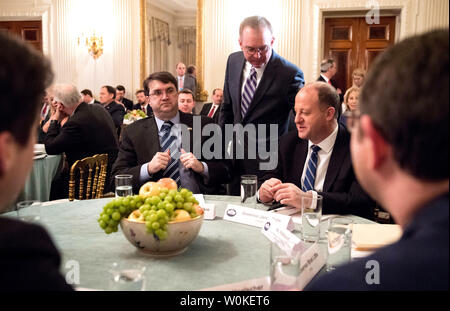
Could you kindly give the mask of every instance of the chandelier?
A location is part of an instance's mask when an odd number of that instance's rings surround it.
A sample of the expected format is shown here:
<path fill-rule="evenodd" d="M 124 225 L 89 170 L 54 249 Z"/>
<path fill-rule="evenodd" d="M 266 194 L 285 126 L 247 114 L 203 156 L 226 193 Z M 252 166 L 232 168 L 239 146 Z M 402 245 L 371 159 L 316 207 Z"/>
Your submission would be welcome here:
<path fill-rule="evenodd" d="M 88 49 L 88 53 L 95 59 L 99 58 L 103 53 L 103 37 L 101 36 L 96 36 L 94 31 L 94 33 L 89 37 L 85 37 L 85 45 Z M 80 36 L 78 39 L 78 45 L 80 45 Z M 84 35 L 81 36 L 84 37 Z"/>

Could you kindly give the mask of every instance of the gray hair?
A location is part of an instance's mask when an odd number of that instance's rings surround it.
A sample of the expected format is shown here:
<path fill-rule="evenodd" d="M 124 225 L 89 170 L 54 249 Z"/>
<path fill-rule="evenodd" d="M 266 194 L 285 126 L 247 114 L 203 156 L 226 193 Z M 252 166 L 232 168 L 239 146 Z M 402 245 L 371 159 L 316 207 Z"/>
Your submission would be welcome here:
<path fill-rule="evenodd" d="M 77 89 L 74 85 L 70 84 L 59 84 L 54 87 L 55 100 L 59 101 L 66 107 L 71 108 L 75 106 L 80 102 L 81 96 Z"/>
<path fill-rule="evenodd" d="M 273 33 L 272 27 L 270 23 L 265 17 L 259 16 L 253 16 L 245 18 L 242 22 L 241 22 L 239 30 L 239 36 L 242 37 L 242 34 L 245 27 L 249 27 L 253 29 L 257 29 L 261 27 L 265 27 L 265 28 L 269 29 L 270 33 Z"/>
<path fill-rule="evenodd" d="M 335 61 L 332 59 L 326 59 L 321 62 L 320 67 L 321 73 L 324 73 L 328 71 L 331 66 L 332 68 L 332 64 L 333 65 Z"/>

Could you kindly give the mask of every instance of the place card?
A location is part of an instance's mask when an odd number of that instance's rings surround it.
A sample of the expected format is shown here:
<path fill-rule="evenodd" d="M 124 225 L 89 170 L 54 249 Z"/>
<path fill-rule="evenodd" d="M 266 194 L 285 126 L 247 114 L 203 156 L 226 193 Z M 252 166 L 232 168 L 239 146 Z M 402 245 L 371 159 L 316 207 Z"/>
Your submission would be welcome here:
<path fill-rule="evenodd" d="M 215 219 L 216 215 L 215 208 L 215 204 L 210 203 L 206 203 L 202 206 L 201 204 L 201 206 L 204 210 L 204 219 L 208 220 L 212 220 Z"/>
<path fill-rule="evenodd" d="M 302 253 L 308 248 L 305 243 L 300 240 L 300 238 L 295 235 L 285 228 L 281 227 L 270 218 L 268 220 L 262 228 L 261 231 L 272 243 L 274 243 L 287 254 L 291 257 L 296 257 L 300 253 Z"/>
<path fill-rule="evenodd" d="M 301 290 L 305 289 L 304 288 L 320 270 L 325 264 L 326 260 L 324 254 L 320 249 L 317 242 L 307 249 L 301 257 L 300 262 L 300 273 L 298 281 L 298 285 Z"/>
<path fill-rule="evenodd" d="M 228 204 L 225 211 L 223 218 L 225 220 L 236 222 L 253 226 L 261 228 L 265 225 L 270 216 L 272 222 L 277 224 L 281 227 L 285 228 L 291 231 L 294 229 L 294 225 L 290 216 L 280 214 L 276 213 L 272 213 L 265 211 L 241 206 L 232 204 Z"/>
<path fill-rule="evenodd" d="M 228 284 L 202 289 L 200 291 L 270 291 L 270 276 L 254 279 Z"/>

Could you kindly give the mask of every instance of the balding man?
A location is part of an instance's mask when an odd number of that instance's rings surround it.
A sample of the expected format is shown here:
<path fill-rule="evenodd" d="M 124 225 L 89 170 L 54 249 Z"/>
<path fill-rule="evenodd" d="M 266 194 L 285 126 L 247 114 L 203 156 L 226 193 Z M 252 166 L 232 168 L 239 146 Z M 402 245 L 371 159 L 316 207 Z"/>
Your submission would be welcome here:
<path fill-rule="evenodd" d="M 183 62 L 179 62 L 176 67 L 177 76 L 178 84 L 178 90 L 181 91 L 184 89 L 187 89 L 193 92 L 195 98 L 196 86 L 196 81 L 195 77 L 189 74 L 186 74 L 186 66 Z"/>

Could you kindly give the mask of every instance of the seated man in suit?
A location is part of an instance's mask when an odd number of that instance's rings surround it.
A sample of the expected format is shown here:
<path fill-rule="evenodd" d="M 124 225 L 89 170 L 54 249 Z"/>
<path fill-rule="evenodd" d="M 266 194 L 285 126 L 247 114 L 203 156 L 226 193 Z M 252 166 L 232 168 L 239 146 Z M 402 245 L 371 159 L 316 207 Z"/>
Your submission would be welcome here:
<path fill-rule="evenodd" d="M 213 119 L 214 123 L 218 123 L 220 105 L 222 104 L 223 100 L 223 90 L 219 88 L 217 88 L 213 90 L 212 95 L 212 103 L 205 103 L 202 108 L 200 115 L 203 115 L 209 117 Z"/>
<path fill-rule="evenodd" d="M 131 110 L 134 104 L 132 103 L 134 102 L 124 97 L 126 92 L 125 87 L 121 85 L 117 85 L 116 88 L 116 95 L 115 100 L 118 104 L 122 105 L 125 109 L 125 111 Z"/>
<path fill-rule="evenodd" d="M 184 113 L 193 114 L 193 109 L 194 111 L 195 105 L 194 96 L 191 90 L 187 89 L 184 89 L 178 93 L 178 109 Z"/>
<path fill-rule="evenodd" d="M 0 94 L 0 213 L 17 199 L 32 168 L 33 162 L 33 147 L 36 141 L 36 130 L 41 101 L 46 89 L 53 80 L 53 75 L 49 61 L 23 41 L 16 38 L 0 30 L 0 77 L 0 83 L 2 90 Z M 23 291 L 72 290 L 71 286 L 67 284 L 60 272 L 61 257 L 47 232 L 43 227 L 6 217 L 0 217 L 0 292 L 6 292 Z M 21 109 L 27 113 L 17 113 L 17 109 Z M 20 103 L 14 100 L 21 97 Z"/>
<path fill-rule="evenodd" d="M 398 241 L 377 251 L 371 255 L 345 265 L 312 281 L 306 288 L 310 290 L 403 290 L 449 291 L 449 129 L 449 28 L 406 39 L 395 45 L 377 57 L 368 75 L 360 96 L 360 114 L 353 114 L 349 127 L 352 133 L 351 142 L 351 152 L 356 175 L 362 186 L 384 207 L 389 211 L 403 230 L 403 235 Z"/>
<path fill-rule="evenodd" d="M 100 102 L 94 98 L 92 93 L 91 90 L 87 89 L 85 89 L 80 92 L 82 97 L 83 102 L 87 103 L 88 104 L 100 104 Z"/>
<path fill-rule="evenodd" d="M 124 107 L 115 101 L 116 95 L 116 89 L 111 86 L 107 85 L 101 88 L 100 93 L 100 101 L 103 106 L 109 113 L 113 120 L 116 130 L 118 136 L 120 136 L 120 129 L 123 122 L 124 115 L 126 114 Z"/>
<path fill-rule="evenodd" d="M 58 108 L 51 118 L 50 125 L 45 140 L 45 147 L 48 154 L 59 154 L 65 152 L 69 168 L 70 169 L 63 172 L 60 178 L 57 178 L 52 184 L 51 199 L 67 198 L 68 194 L 68 187 L 69 171 L 75 161 L 97 154 L 108 153 L 108 163 L 107 178 L 111 171 L 111 167 L 117 156 L 118 148 L 118 143 L 113 122 L 108 112 L 99 105 L 91 105 L 81 102 L 81 97 L 75 86 L 66 84 L 67 85 L 56 85 L 54 88 L 55 99 L 58 103 Z M 65 115 L 71 116 L 62 128 L 59 123 Z M 105 192 L 109 192 L 109 187 L 106 183 L 105 188 Z"/>
<path fill-rule="evenodd" d="M 151 106 L 149 104 L 148 96 L 145 95 L 145 91 L 143 90 L 138 90 L 136 93 L 137 102 L 138 103 L 133 106 L 133 110 L 141 110 L 145 112 L 147 116 L 151 116 L 153 113 Z"/>
<path fill-rule="evenodd" d="M 295 108 L 296 114 L 295 121 L 297 129 L 288 133 L 280 140 L 278 164 L 276 169 L 267 173 L 263 177 L 264 183 L 260 186 L 259 197 L 262 202 L 269 202 L 274 200 L 287 205 L 301 208 L 301 196 L 308 191 L 314 191 L 323 196 L 323 212 L 330 214 L 353 214 L 371 219 L 373 215 L 373 208 L 375 204 L 362 190 L 355 177 L 351 162 L 349 146 L 350 142 L 350 136 L 345 127 L 337 122 L 337 116 L 336 112 L 339 106 L 339 99 L 336 90 L 328 84 L 321 82 L 315 82 L 307 85 L 299 91 L 295 99 Z"/>
<path fill-rule="evenodd" d="M 114 164 L 112 176 L 119 174 L 131 174 L 133 178 L 133 192 L 138 193 L 141 186 L 148 181 L 156 181 L 163 177 L 169 177 L 177 181 L 178 185 L 197 193 L 223 193 L 221 185 L 227 183 L 231 178 L 230 168 L 225 161 L 207 160 L 201 161 L 190 152 L 185 152 L 187 146 L 179 143 L 182 135 L 179 130 L 179 123 L 188 126 L 190 150 L 194 150 L 208 137 L 193 137 L 195 133 L 197 122 L 201 122 L 201 129 L 213 120 L 208 118 L 184 113 L 178 110 L 178 103 L 177 80 L 173 75 L 167 72 L 158 72 L 150 75 L 144 82 L 144 88 L 150 97 L 150 104 L 155 114 L 151 117 L 139 120 L 127 126 L 124 130 L 117 160 Z"/>

